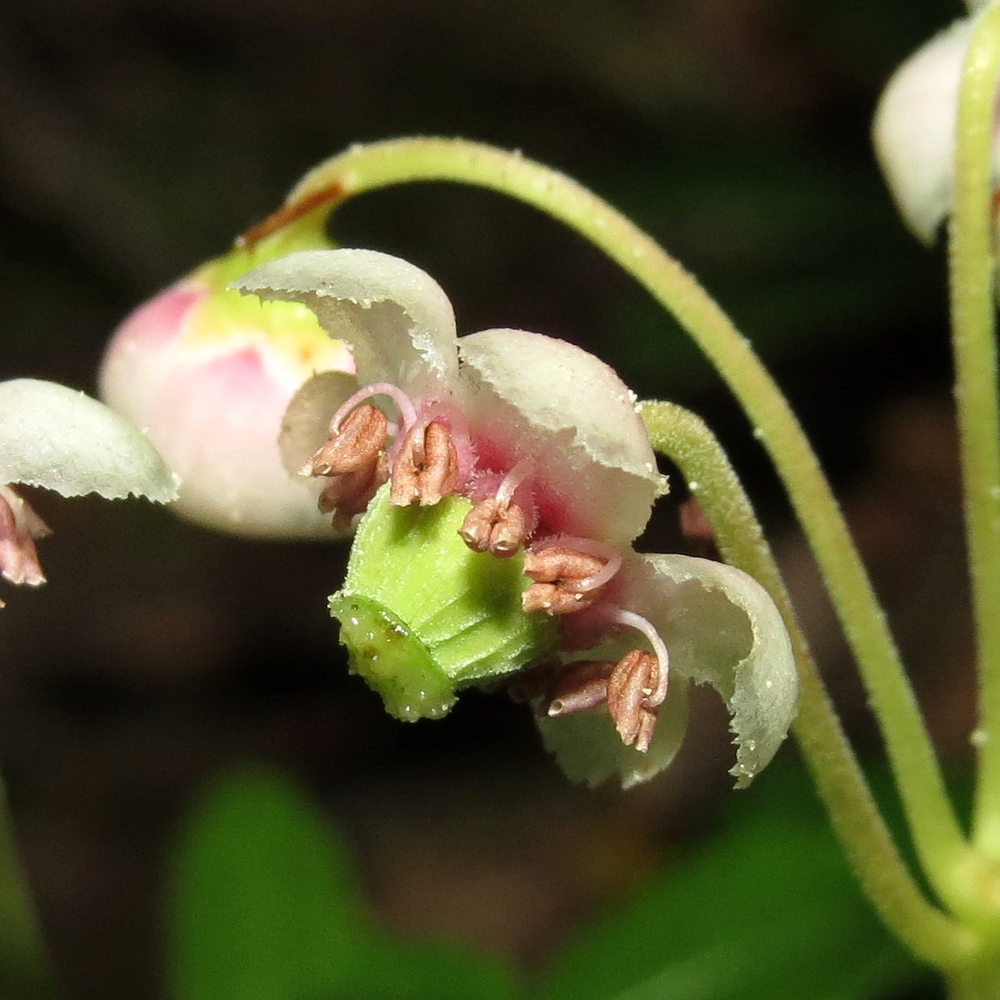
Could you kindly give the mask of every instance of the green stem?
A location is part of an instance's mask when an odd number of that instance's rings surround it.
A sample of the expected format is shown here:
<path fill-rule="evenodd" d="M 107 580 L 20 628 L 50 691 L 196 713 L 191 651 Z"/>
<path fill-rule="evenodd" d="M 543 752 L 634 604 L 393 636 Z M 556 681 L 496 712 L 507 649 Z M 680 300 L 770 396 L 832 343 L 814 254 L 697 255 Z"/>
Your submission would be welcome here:
<path fill-rule="evenodd" d="M 887 829 L 830 700 L 772 554 L 747 495 L 716 438 L 700 418 L 677 405 L 659 402 L 645 402 L 639 408 L 654 448 L 676 464 L 711 523 L 718 548 L 725 561 L 746 571 L 766 587 L 778 606 L 790 636 L 800 679 L 800 707 L 793 729 L 834 826 L 857 877 L 882 918 L 914 954 L 939 968 L 956 965 L 974 946 L 974 939 L 965 929 L 926 900 L 903 861 Z"/>
<path fill-rule="evenodd" d="M 819 563 L 879 720 L 918 855 L 935 891 L 948 903 L 952 894 L 954 867 L 965 859 L 967 846 L 946 792 L 938 764 L 914 696 L 865 571 L 836 502 L 802 430 L 781 393 L 744 338 L 697 281 L 649 237 L 617 211 L 568 177 L 515 154 L 464 141 L 416 138 L 355 147 L 312 170 L 289 195 L 285 208 L 246 236 L 251 242 L 295 217 L 329 212 L 332 205 L 365 191 L 403 182 L 447 180 L 490 188 L 532 204 L 578 231 L 642 284 L 679 321 L 715 365 L 740 402 L 776 465 Z"/>
<path fill-rule="evenodd" d="M 958 116 L 955 167 L 956 186 L 951 222 L 950 267 L 957 409 L 979 677 L 979 759 L 974 818 L 975 844 L 987 855 L 1000 861 L 1000 559 L 1000 433 L 993 292 L 992 211 L 992 147 L 994 132 L 994 103 L 1000 66 L 1000 4 L 986 8 L 976 25 L 964 65 Z"/>

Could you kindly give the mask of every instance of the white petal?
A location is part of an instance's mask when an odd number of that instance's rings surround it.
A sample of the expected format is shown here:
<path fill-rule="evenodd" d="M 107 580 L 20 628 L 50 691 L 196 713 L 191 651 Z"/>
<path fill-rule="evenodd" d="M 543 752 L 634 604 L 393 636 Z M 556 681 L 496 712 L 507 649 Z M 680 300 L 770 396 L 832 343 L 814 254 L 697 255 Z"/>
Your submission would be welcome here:
<path fill-rule="evenodd" d="M 687 680 L 678 678 L 660 712 L 655 732 L 648 751 L 644 753 L 623 744 L 606 710 L 598 709 L 552 718 L 540 714 L 536 719 L 546 749 L 554 754 L 561 768 L 570 780 L 596 787 L 616 775 L 624 789 L 651 779 L 671 763 L 683 740 L 688 714 Z"/>
<path fill-rule="evenodd" d="M 624 597 L 629 609 L 648 617 L 663 638 L 670 655 L 670 679 L 680 676 L 716 687 L 732 715 L 731 727 L 737 749 L 736 763 L 731 771 L 742 788 L 769 762 L 784 739 L 795 715 L 797 703 L 797 676 L 789 639 L 779 612 L 767 592 L 750 575 L 722 563 L 680 555 L 649 555 L 627 559 L 622 571 L 628 581 Z"/>
<path fill-rule="evenodd" d="M 873 125 L 873 138 L 876 154 L 898 208 L 910 229 L 925 243 L 932 243 L 940 223 L 951 209 L 957 109 L 962 64 L 973 29 L 974 19 L 964 19 L 938 34 L 901 65 L 890 80 L 879 102 Z M 994 137 L 994 164 L 1000 163 L 1000 137 Z"/>
<path fill-rule="evenodd" d="M 455 318 L 449 301 L 436 282 L 420 269 L 396 257 L 372 250 L 344 249 L 300 251 L 258 267 L 233 284 L 240 292 L 256 294 L 263 299 L 294 300 L 309 306 L 332 338 L 345 340 L 353 346 L 360 385 L 383 381 L 407 388 L 419 387 L 429 380 L 453 381 L 457 371 Z"/>
<path fill-rule="evenodd" d="M 483 456 L 500 455 L 510 466 L 524 457 L 532 459 L 537 470 L 534 481 L 544 494 L 536 497 L 543 515 L 558 521 L 553 529 L 626 547 L 645 527 L 654 500 L 665 491 L 645 427 L 635 410 L 635 397 L 612 369 L 594 356 L 567 342 L 524 331 L 500 329 L 475 334 L 459 339 L 459 350 L 462 361 L 462 392 L 472 435 Z"/>
<path fill-rule="evenodd" d="M 176 499 L 178 483 L 147 438 L 127 421 L 102 404 L 79 392 L 58 384 L 30 379 L 20 379 L 0 383 L 0 483 L 19 483 L 51 489 L 67 497 L 94 492 L 110 500 L 130 495 L 143 496 L 161 503 Z"/>

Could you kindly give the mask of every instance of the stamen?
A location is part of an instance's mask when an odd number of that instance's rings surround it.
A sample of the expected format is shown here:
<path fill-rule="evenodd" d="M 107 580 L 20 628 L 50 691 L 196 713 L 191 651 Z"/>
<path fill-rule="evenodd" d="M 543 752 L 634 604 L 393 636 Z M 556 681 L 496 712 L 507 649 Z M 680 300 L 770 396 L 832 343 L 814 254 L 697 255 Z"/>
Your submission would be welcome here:
<path fill-rule="evenodd" d="M 409 397 L 398 388 L 388 383 L 374 383 L 362 388 L 341 405 L 330 422 L 330 437 L 300 470 L 300 475 L 332 477 L 321 493 L 318 502 L 320 511 L 334 514 L 333 524 L 339 531 L 348 529 L 354 516 L 364 511 L 377 490 L 388 478 L 387 442 L 389 433 L 389 421 L 383 410 L 364 402 L 375 395 L 385 395 L 391 398 L 399 411 L 399 420 L 403 426 L 416 421 L 415 411 Z"/>
<path fill-rule="evenodd" d="M 510 503 L 518 487 L 523 483 L 526 478 L 532 474 L 535 468 L 534 461 L 528 457 L 517 462 L 504 477 L 497 489 L 495 495 L 497 502 L 501 507 L 506 508 Z"/>
<path fill-rule="evenodd" d="M 457 490 L 459 470 L 457 450 L 448 427 L 438 419 L 425 424 L 415 424 L 407 433 L 392 468 L 390 502 L 398 506 L 407 506 L 417 501 L 423 506 L 431 506 Z"/>
<path fill-rule="evenodd" d="M 383 412 L 370 404 L 359 405 L 341 420 L 337 429 L 331 431 L 331 435 L 300 470 L 300 476 L 334 476 L 358 472 L 372 465 L 384 451 L 388 433 L 388 422 Z"/>
<path fill-rule="evenodd" d="M 584 578 L 567 580 L 563 584 L 565 590 L 581 593 L 596 589 L 609 581 L 620 569 L 622 562 L 621 554 L 611 546 L 597 540 L 565 535 L 559 535 L 544 543 L 545 547 L 568 548 L 603 561 L 603 567 L 597 572 Z"/>
<path fill-rule="evenodd" d="M 506 558 L 514 555 L 527 536 L 527 518 L 522 508 L 514 504 L 502 507 L 496 497 L 488 497 L 478 503 L 469 511 L 458 533 L 470 548 L 478 552 L 488 551 L 498 558 Z"/>
<path fill-rule="evenodd" d="M 550 698 L 545 710 L 548 717 L 556 717 L 592 709 L 606 701 L 608 696 L 609 679 L 615 666 L 611 661 L 577 661 L 567 665 L 561 673 L 557 675 Z"/>
<path fill-rule="evenodd" d="M 583 591 L 569 589 L 566 583 L 591 577 L 599 573 L 604 565 L 601 559 L 569 548 L 549 547 L 538 550 L 532 549 L 526 553 L 523 572 L 534 581 L 522 594 L 522 609 L 527 613 L 543 610 L 550 614 L 559 615 L 573 613 L 589 607 L 597 600 L 597 590 Z"/>
<path fill-rule="evenodd" d="M 592 606 L 598 598 L 600 588 L 617 573 L 622 561 L 619 553 L 609 545 L 595 540 L 559 535 L 533 546 L 526 555 L 524 571 L 535 583 L 527 588 L 522 595 L 522 609 L 528 613 L 539 610 L 558 615 L 573 613 Z"/>
<path fill-rule="evenodd" d="M 379 452 L 375 462 L 363 468 L 332 477 L 322 491 L 318 499 L 318 505 L 320 512 L 333 514 L 333 528 L 344 533 L 349 530 L 354 516 L 363 513 L 379 488 L 388 479 L 388 463 L 384 452 Z"/>
<path fill-rule="evenodd" d="M 714 537 L 714 531 L 701 505 L 696 497 L 692 495 L 679 506 L 679 518 L 682 535 L 686 538 L 704 545 L 712 544 Z"/>
<path fill-rule="evenodd" d="M 50 534 L 50 529 L 26 502 L 10 486 L 0 486 L 0 575 L 12 583 L 36 586 L 46 581 L 41 568 L 34 540 Z"/>
<path fill-rule="evenodd" d="M 606 695 L 609 714 L 624 744 L 645 752 L 655 729 L 658 706 L 646 705 L 646 696 L 649 692 L 652 676 L 658 669 L 656 658 L 648 652 L 641 650 L 633 650 L 620 660 L 612 671 L 607 684 Z M 640 734 L 644 737 L 640 743 Z"/>
<path fill-rule="evenodd" d="M 574 613 L 586 609 L 594 603 L 595 597 L 587 598 L 584 594 L 567 592 L 555 583 L 533 583 L 522 594 L 522 610 L 527 614 L 543 611 L 551 615 L 561 615 Z"/>
<path fill-rule="evenodd" d="M 459 533 L 468 546 L 478 552 L 489 552 L 500 559 L 515 555 L 529 532 L 528 516 L 522 507 L 511 502 L 517 489 L 535 467 L 531 459 L 521 459 L 504 477 L 497 488 L 495 494 L 476 503 L 465 519 Z"/>
<path fill-rule="evenodd" d="M 653 625 L 645 618 L 632 612 L 617 608 L 610 608 L 607 614 L 611 621 L 639 630 L 647 638 L 653 650 L 658 666 L 656 686 L 645 692 L 644 704 L 650 709 L 662 704 L 666 697 L 668 687 L 669 657 L 665 643 Z"/>

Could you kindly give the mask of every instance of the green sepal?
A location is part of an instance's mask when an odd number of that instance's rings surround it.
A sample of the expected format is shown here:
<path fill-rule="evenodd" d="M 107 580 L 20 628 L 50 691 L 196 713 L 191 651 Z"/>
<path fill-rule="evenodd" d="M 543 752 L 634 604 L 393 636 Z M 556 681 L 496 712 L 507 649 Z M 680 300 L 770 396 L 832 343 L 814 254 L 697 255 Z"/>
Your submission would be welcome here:
<path fill-rule="evenodd" d="M 341 642 L 349 648 L 351 670 L 360 674 L 383 698 L 387 712 L 401 719 L 436 718 L 448 713 L 460 688 L 516 673 L 553 655 L 558 647 L 558 625 L 545 613 L 525 614 L 521 608 L 521 594 L 529 582 L 523 575 L 523 553 L 504 559 L 470 550 L 457 533 L 472 505 L 466 498 L 451 496 L 432 507 L 390 505 L 387 485 L 380 490 L 359 522 L 343 589 L 330 597 L 330 613 L 341 621 Z"/>
<path fill-rule="evenodd" d="M 329 337 L 320 326 L 313 311 L 300 302 L 288 301 L 263 302 L 255 296 L 247 296 L 231 286 L 234 281 L 261 264 L 303 249 L 328 249 L 334 245 L 321 229 L 300 223 L 281 230 L 252 245 L 236 245 L 226 253 L 201 265 L 190 277 L 208 286 L 209 294 L 198 303 L 196 324 L 198 329 L 215 332 L 241 326 L 259 326 L 267 330 L 270 339 L 298 338 L 311 337 L 325 343 Z"/>

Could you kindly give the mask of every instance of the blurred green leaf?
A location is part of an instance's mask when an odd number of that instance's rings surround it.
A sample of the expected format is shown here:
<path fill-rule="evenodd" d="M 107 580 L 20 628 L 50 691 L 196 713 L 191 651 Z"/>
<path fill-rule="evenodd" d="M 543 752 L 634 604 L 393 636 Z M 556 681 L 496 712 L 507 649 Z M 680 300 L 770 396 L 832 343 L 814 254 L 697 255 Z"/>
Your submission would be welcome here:
<path fill-rule="evenodd" d="M 501 963 L 458 943 L 393 941 L 376 929 L 355 882 L 350 854 L 318 807 L 290 780 L 273 772 L 254 770 L 228 775 L 216 782 L 190 818 L 175 851 L 168 907 L 168 926 L 173 997 L 178 1000 L 359 1000 L 366 998 L 477 998 L 503 1000 L 517 995 L 510 972 Z"/>
<path fill-rule="evenodd" d="M 56 994 L 51 980 L 38 923 L 9 821 L 4 787 L 0 783 L 0 996 L 14 1000 L 47 1000 Z"/>
<path fill-rule="evenodd" d="M 580 934 L 547 971 L 538 1000 L 757 1000 L 858 1000 L 875 997 L 918 980 L 922 972 L 882 927 L 854 882 L 804 774 L 769 771 L 739 800 L 740 812 L 717 839 L 655 876 L 637 893 Z"/>

